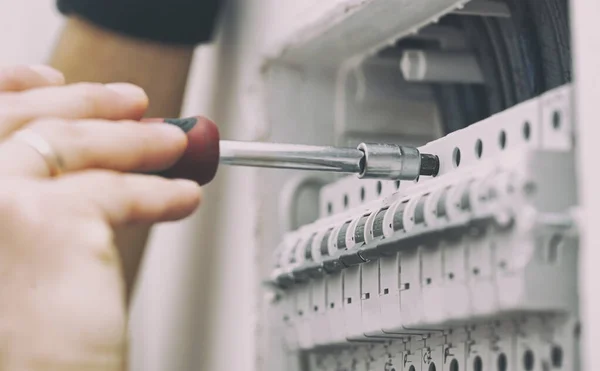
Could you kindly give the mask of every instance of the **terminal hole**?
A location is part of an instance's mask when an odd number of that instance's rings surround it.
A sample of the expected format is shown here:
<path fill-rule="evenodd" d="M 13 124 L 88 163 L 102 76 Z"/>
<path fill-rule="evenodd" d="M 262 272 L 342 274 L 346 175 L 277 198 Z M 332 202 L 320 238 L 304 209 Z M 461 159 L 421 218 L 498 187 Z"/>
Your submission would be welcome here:
<path fill-rule="evenodd" d="M 453 359 L 450 364 L 450 370 L 448 371 L 459 371 L 459 364 L 457 360 L 455 359 Z M 481 371 L 480 369 L 479 371 Z"/>
<path fill-rule="evenodd" d="M 344 195 L 344 207 L 347 208 L 348 206 L 349 201 L 348 199 L 348 195 Z"/>
<path fill-rule="evenodd" d="M 400 181 L 395 181 L 395 185 L 396 189 L 399 189 L 400 185 Z"/>
<path fill-rule="evenodd" d="M 363 187 L 361 187 L 360 191 L 360 195 L 361 201 L 364 201 L 365 197 L 365 188 Z"/>
<path fill-rule="evenodd" d="M 480 356 L 476 356 L 473 362 L 473 371 L 482 371 L 483 369 L 483 364 L 482 360 Z"/>
<path fill-rule="evenodd" d="M 531 135 L 531 126 L 529 122 L 527 121 L 526 121 L 523 126 L 523 135 L 525 140 L 529 140 Z"/>
<path fill-rule="evenodd" d="M 382 185 L 381 181 L 378 181 L 376 186 L 377 188 L 377 194 L 380 195 L 382 191 Z"/>
<path fill-rule="evenodd" d="M 459 148 L 457 147 L 456 147 L 453 152 L 453 161 L 454 167 L 458 167 L 460 165 L 461 157 L 461 153 Z"/>
<path fill-rule="evenodd" d="M 507 137 L 506 138 L 506 133 L 505 131 L 501 131 L 499 135 L 499 145 L 501 149 L 504 149 L 506 145 Z"/>
<path fill-rule="evenodd" d="M 557 130 L 560 128 L 561 124 L 561 115 L 559 111 L 554 111 L 553 113 L 552 120 L 552 124 L 554 129 Z"/>
<path fill-rule="evenodd" d="M 555 368 L 561 368 L 563 363 L 563 352 L 561 347 L 559 346 L 553 346 L 551 350 L 551 356 L 552 366 Z"/>
<path fill-rule="evenodd" d="M 523 366 L 525 371 L 531 371 L 535 368 L 534 367 L 535 360 L 533 352 L 530 350 L 526 350 L 523 356 Z"/>
<path fill-rule="evenodd" d="M 327 205 L 327 211 L 329 215 L 331 215 L 333 210 L 333 207 L 331 202 L 330 201 Z"/>
<path fill-rule="evenodd" d="M 363 155 L 360 160 L 359 162 L 359 166 L 361 173 L 364 173 L 366 164 L 366 160 L 365 155 Z M 364 152 L 362 153 L 364 154 Z"/>
<path fill-rule="evenodd" d="M 507 357 L 504 353 L 500 353 L 497 360 L 497 371 L 507 371 L 508 366 Z"/>
<path fill-rule="evenodd" d="M 477 158 L 481 158 L 483 149 L 483 144 L 480 138 L 476 141 L 475 150 L 475 151 Z"/>

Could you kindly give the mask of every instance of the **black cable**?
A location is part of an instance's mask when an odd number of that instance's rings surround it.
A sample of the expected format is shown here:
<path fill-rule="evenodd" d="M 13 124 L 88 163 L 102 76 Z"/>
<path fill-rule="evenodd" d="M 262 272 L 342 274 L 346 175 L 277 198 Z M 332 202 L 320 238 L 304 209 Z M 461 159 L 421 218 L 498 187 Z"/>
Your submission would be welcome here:
<path fill-rule="evenodd" d="M 510 19 L 514 25 L 520 39 L 521 53 L 524 58 L 527 74 L 527 78 L 532 88 L 532 96 L 540 95 L 545 89 L 544 73 L 542 65 L 542 59 L 535 24 L 531 20 L 530 10 L 527 4 L 524 0 L 507 0 L 511 15 Z"/>
<path fill-rule="evenodd" d="M 513 23 L 510 19 L 496 19 L 495 22 L 498 26 L 503 41 L 506 54 L 506 58 L 511 76 L 511 80 L 515 99 L 515 103 L 519 103 L 531 98 L 534 96 L 534 89 L 533 84 L 528 75 L 529 71 L 527 66 L 526 57 L 522 52 L 519 35 Z"/>
<path fill-rule="evenodd" d="M 457 130 L 526 100 L 530 99 L 550 89 L 563 85 L 572 79 L 572 63 L 570 37 L 568 0 L 505 0 L 511 12 L 511 18 L 504 18 L 450 15 L 441 21 L 447 25 L 462 28 L 477 58 L 485 80 L 485 85 L 443 84 L 433 84 L 434 90 L 446 133 Z"/>
<path fill-rule="evenodd" d="M 466 126 L 473 124 L 482 120 L 489 116 L 487 97 L 485 93 L 485 86 L 473 84 L 460 85 L 460 90 L 462 90 L 463 101 L 463 111 L 465 112 L 466 120 Z"/>
<path fill-rule="evenodd" d="M 494 58 L 494 52 L 490 45 L 490 41 L 482 21 L 479 17 L 466 16 L 461 18 L 461 22 L 464 31 L 474 50 L 479 62 L 485 81 L 485 88 L 488 102 L 489 116 L 501 111 L 506 107 L 502 90 L 502 85 L 501 81 Z"/>
<path fill-rule="evenodd" d="M 495 19 L 488 17 L 482 17 L 484 28 L 487 33 L 491 48 L 493 52 L 493 59 L 497 69 L 502 93 L 504 100 L 504 105 L 503 110 L 516 104 L 515 92 L 514 91 L 515 87 L 513 82 L 510 63 L 507 56 L 507 52 L 502 34 Z"/>
<path fill-rule="evenodd" d="M 555 34 L 556 45 L 560 54 L 562 71 L 563 71 L 563 83 L 571 81 L 572 68 L 571 45 L 570 41 L 569 18 L 569 8 L 567 0 L 547 0 L 546 5 L 548 9 L 548 13 L 552 21 L 553 27 Z"/>
<path fill-rule="evenodd" d="M 459 90 L 455 84 L 433 84 L 432 86 L 440 114 L 444 134 L 447 134 L 463 128 L 467 125 L 465 120 L 464 113 L 461 108 L 461 104 L 459 98 L 460 94 Z"/>
<path fill-rule="evenodd" d="M 540 50 L 544 81 L 544 91 L 560 86 L 566 82 L 562 60 L 552 15 L 548 5 L 550 0 L 526 0 L 529 6 L 531 19 L 535 25 L 535 30 Z"/>

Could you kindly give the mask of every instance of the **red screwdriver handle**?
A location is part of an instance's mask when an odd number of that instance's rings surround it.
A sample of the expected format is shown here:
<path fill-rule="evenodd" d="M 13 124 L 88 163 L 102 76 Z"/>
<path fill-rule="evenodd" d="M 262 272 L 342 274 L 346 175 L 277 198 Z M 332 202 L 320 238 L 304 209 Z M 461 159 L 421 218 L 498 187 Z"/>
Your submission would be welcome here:
<path fill-rule="evenodd" d="M 142 120 L 145 122 L 163 122 L 178 126 L 187 134 L 188 140 L 188 144 L 184 153 L 178 161 L 170 168 L 160 173 L 160 175 L 170 178 L 179 178 L 192 180 L 202 185 L 209 183 L 215 177 L 219 163 L 219 144 L 220 138 L 217 126 L 210 120 L 201 116 L 177 119 L 153 118 Z"/>

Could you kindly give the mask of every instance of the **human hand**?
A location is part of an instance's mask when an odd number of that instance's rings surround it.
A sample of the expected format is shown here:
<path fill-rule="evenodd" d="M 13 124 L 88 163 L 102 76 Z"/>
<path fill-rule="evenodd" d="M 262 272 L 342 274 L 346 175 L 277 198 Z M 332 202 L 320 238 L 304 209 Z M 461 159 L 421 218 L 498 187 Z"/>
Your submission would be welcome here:
<path fill-rule="evenodd" d="M 61 87 L 59 82 L 24 79 L 31 83 L 11 85 L 35 89 L 14 88 L 0 94 L 0 295 L 6 301 L 0 308 L 0 368 L 8 370 L 122 370 L 125 366 L 126 303 L 120 256 L 113 239 L 115 228 L 139 223 L 146 224 L 183 218 L 191 213 L 201 200 L 198 185 L 188 181 L 171 180 L 145 175 L 123 174 L 127 172 L 158 171 L 169 167 L 181 156 L 187 145 L 185 134 L 178 128 L 163 124 L 140 124 L 126 119 L 140 119 L 148 102 L 141 90 L 131 85 L 101 85 L 79 84 Z M 45 159 L 31 144 L 14 133 L 27 128 L 30 136 L 44 141 L 60 160 L 62 177 L 49 177 L 58 163 L 50 152 Z"/>

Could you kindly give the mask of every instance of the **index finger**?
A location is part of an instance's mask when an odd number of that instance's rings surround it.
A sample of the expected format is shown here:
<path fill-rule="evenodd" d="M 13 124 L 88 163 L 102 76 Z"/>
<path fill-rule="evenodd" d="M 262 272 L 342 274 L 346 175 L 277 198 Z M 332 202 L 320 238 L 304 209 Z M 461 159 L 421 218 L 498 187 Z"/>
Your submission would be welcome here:
<path fill-rule="evenodd" d="M 12 66 L 0 68 L 0 92 L 18 92 L 35 88 L 64 85 L 65 79 L 62 73 L 48 66 L 38 65 L 40 66 Z"/>
<path fill-rule="evenodd" d="M 85 119 L 90 118 L 114 120 L 137 120 L 142 117 L 148 105 L 148 98 L 143 89 L 131 84 L 122 83 L 106 84 L 79 83 L 71 85 L 55 87 L 47 87 L 15 93 L 0 94 L 0 137 L 4 137 L 17 130 L 29 122 L 39 118 Z"/>

